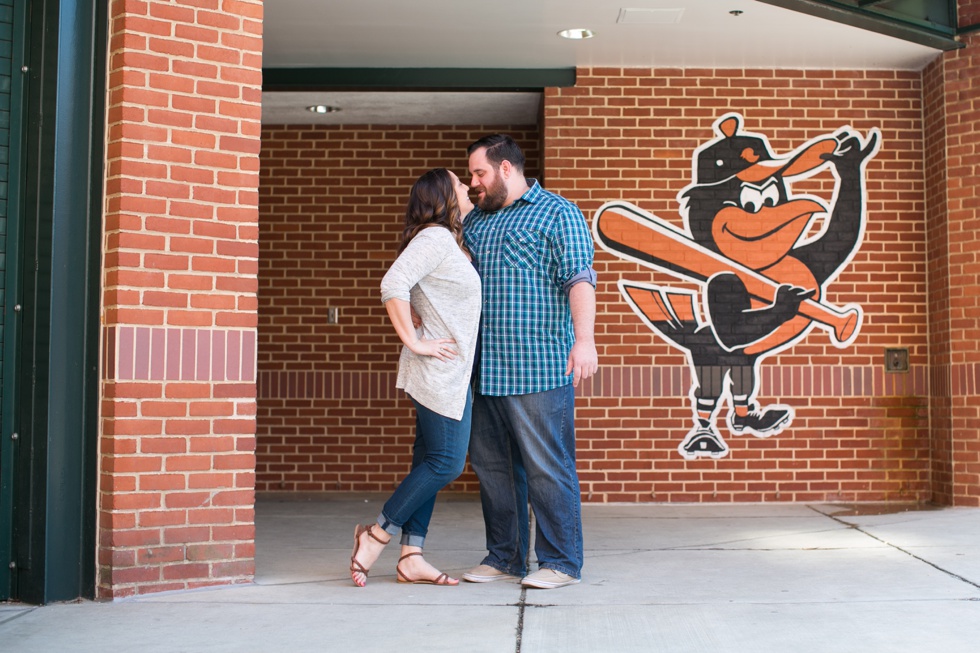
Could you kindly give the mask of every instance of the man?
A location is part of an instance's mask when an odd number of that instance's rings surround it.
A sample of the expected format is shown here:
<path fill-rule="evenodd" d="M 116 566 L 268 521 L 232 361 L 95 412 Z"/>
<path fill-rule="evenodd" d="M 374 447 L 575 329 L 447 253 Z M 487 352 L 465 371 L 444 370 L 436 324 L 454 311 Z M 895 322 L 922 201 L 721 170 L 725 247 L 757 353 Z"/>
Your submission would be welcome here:
<path fill-rule="evenodd" d="M 466 218 L 463 235 L 483 281 L 483 306 L 478 370 L 474 375 L 475 386 L 469 459 L 480 481 L 488 552 L 482 563 L 462 576 L 469 582 L 486 582 L 523 577 L 523 586 L 548 589 L 580 582 L 583 553 L 580 490 L 575 464 L 574 388 L 598 369 L 594 338 L 595 298 L 594 248 L 588 226 L 579 208 L 524 176 L 524 155 L 511 137 L 497 134 L 476 141 L 468 148 L 471 189 L 478 191 L 477 208 Z M 535 516 L 535 549 L 539 570 L 525 577 L 529 535 L 528 500 Z"/>

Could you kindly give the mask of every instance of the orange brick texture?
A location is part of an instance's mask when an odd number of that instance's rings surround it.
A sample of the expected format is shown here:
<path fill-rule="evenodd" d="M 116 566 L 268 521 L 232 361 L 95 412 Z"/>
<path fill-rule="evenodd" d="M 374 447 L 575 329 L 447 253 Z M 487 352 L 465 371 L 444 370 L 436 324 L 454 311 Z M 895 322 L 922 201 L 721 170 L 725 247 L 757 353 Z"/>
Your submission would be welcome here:
<path fill-rule="evenodd" d="M 98 595 L 105 598 L 251 580 L 254 573 L 255 351 L 257 320 L 258 198 L 261 100 L 262 2 L 250 0 L 119 0 L 111 3 L 105 241 L 102 433 L 100 441 Z"/>
<path fill-rule="evenodd" d="M 947 214 L 946 102 L 943 74 L 945 57 L 939 57 L 923 70 L 924 98 L 924 127 L 926 190 L 927 239 L 926 243 L 928 314 L 929 318 L 930 422 L 931 443 L 930 448 L 932 468 L 931 478 L 934 500 L 944 504 L 952 504 L 953 484 L 952 455 L 952 402 L 950 378 L 951 371 L 950 360 L 952 346 L 950 326 L 950 257 L 949 226 Z"/>
<path fill-rule="evenodd" d="M 393 386 L 400 345 L 381 302 L 379 284 L 397 252 L 409 189 L 420 174 L 434 167 L 448 167 L 466 180 L 466 146 L 486 134 L 501 131 L 512 134 L 525 148 L 530 176 L 538 175 L 539 133 L 536 127 L 490 125 L 458 127 L 346 126 L 266 126 L 263 131 L 260 195 L 259 384 L 256 486 L 258 491 L 317 492 L 390 492 L 410 468 L 414 425 L 412 404 Z M 463 492 L 477 492 L 476 478 L 468 469 L 451 488 Z M 338 323 L 328 323 L 328 309 L 338 309 Z"/>
<path fill-rule="evenodd" d="M 597 328 L 601 373 L 578 392 L 579 469 L 585 501 L 923 501 L 931 499 L 926 286 L 926 223 L 921 74 L 884 71 L 769 71 L 580 69 L 576 87 L 547 91 L 542 153 L 546 186 L 577 202 L 589 219 L 603 201 L 623 198 L 679 224 L 675 194 L 689 182 L 693 149 L 712 136 L 711 122 L 730 109 L 743 113 L 747 130 L 767 134 L 776 153 L 788 152 L 808 140 L 848 125 L 863 133 L 878 127 L 885 145 L 868 167 L 868 227 L 859 253 L 827 291 L 830 302 L 861 304 L 865 319 L 859 339 L 847 350 L 835 349 L 823 331 L 815 331 L 788 351 L 763 362 L 761 401 L 790 404 L 797 413 L 792 427 L 772 439 L 728 438 L 732 451 L 727 459 L 686 461 L 676 451 L 691 423 L 690 372 L 683 357 L 653 336 L 621 299 L 615 283 L 621 277 L 654 283 L 656 275 L 600 251 L 597 255 L 599 314 Z M 390 491 L 410 466 L 411 409 L 393 388 L 397 343 L 378 300 L 377 287 L 397 244 L 401 205 L 416 174 L 437 164 L 464 169 L 463 147 L 478 133 L 434 128 L 267 128 L 264 135 L 261 195 L 258 460 L 257 489 L 276 491 Z M 885 374 L 882 363 L 885 347 L 908 347 L 913 370 L 905 374 Z M 829 196 L 835 183 L 828 172 L 808 181 L 814 193 Z M 469 471 L 451 489 L 475 490 Z M 327 307 L 339 309 L 339 325 L 327 324 Z"/>
<path fill-rule="evenodd" d="M 936 500 L 942 504 L 980 506 L 980 325 L 980 295 L 977 290 L 980 276 L 976 261 L 980 247 L 980 207 L 976 193 L 977 152 L 980 148 L 980 119 L 975 108 L 980 100 L 980 84 L 976 72 L 980 66 L 980 33 L 974 31 L 962 35 L 965 48 L 944 54 L 924 70 L 926 126 L 929 227 L 928 237 L 930 341 L 933 482 Z M 980 24 L 980 1 L 959 1 L 958 13 L 960 27 Z"/>

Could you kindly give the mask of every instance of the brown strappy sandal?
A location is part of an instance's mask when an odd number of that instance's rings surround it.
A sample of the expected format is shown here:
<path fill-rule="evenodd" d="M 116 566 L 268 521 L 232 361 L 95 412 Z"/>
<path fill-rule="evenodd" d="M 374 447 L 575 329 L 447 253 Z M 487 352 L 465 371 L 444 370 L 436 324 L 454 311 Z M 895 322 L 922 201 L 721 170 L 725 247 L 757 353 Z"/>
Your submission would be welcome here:
<path fill-rule="evenodd" d="M 422 552 L 412 552 L 400 557 L 396 566 L 397 583 L 424 584 L 454 586 L 459 583 L 451 583 L 448 574 L 442 573 L 434 579 L 411 579 L 406 576 L 400 568 L 400 563 L 407 558 L 414 556 L 422 556 Z"/>
<path fill-rule="evenodd" d="M 369 573 L 369 568 L 366 568 L 357 561 L 356 556 L 359 551 L 360 543 L 360 535 L 365 532 L 373 539 L 387 546 L 388 541 L 382 540 L 372 533 L 374 524 L 364 525 L 357 524 L 355 528 L 354 539 L 354 547 L 352 552 L 350 569 L 352 581 L 359 587 L 364 587 L 366 584 L 366 579 Z M 354 573 L 362 573 L 365 577 L 365 585 L 358 584 L 354 577 Z"/>

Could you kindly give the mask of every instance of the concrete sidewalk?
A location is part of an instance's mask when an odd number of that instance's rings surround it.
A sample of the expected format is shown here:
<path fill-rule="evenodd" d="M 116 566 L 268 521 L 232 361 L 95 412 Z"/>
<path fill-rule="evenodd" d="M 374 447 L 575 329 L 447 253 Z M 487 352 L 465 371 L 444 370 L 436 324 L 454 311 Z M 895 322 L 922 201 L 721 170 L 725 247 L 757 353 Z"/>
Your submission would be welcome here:
<path fill-rule="evenodd" d="M 555 590 L 523 590 L 516 581 L 439 587 L 395 584 L 396 546 L 391 546 L 373 568 L 367 588 L 354 588 L 347 573 L 354 523 L 373 520 L 384 497 L 347 495 L 324 499 L 260 500 L 257 506 L 257 576 L 253 585 L 154 595 L 108 603 L 87 602 L 39 607 L 0 603 L 0 652 L 162 651 L 266 652 L 422 650 L 428 652 L 745 652 L 976 652 L 980 646 L 980 509 L 964 508 L 876 513 L 873 506 L 774 504 L 752 505 L 585 505 L 586 561 L 582 584 Z M 448 495 L 438 500 L 426 554 L 431 563 L 456 576 L 482 559 L 483 526 L 478 500 Z"/>

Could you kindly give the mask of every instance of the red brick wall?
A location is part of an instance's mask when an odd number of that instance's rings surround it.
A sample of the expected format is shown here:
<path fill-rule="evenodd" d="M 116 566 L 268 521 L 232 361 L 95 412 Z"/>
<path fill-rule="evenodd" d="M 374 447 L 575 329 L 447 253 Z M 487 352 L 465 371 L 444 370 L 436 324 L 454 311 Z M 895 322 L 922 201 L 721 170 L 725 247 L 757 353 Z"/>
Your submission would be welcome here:
<path fill-rule="evenodd" d="M 959 28 L 963 28 L 980 24 L 980 1 L 976 0 L 958 0 L 957 5 L 957 16 Z M 969 40 L 970 36 L 968 34 L 965 42 L 970 43 L 971 46 L 976 45 Z"/>
<path fill-rule="evenodd" d="M 448 167 L 468 182 L 466 148 L 473 141 L 496 130 L 509 133 L 526 149 L 529 175 L 538 176 L 539 135 L 536 127 L 267 126 L 263 128 L 260 203 L 257 490 L 275 491 L 390 491 L 410 469 L 415 417 L 410 402 L 393 386 L 400 345 L 380 300 L 379 283 L 397 251 L 409 189 L 417 177 L 432 167 Z M 475 475 L 468 471 L 452 487 L 460 491 L 476 491 Z M 327 308 L 339 309 L 339 323 L 327 323 Z"/>
<path fill-rule="evenodd" d="M 861 249 L 839 278 L 828 286 L 827 300 L 840 305 L 859 303 L 865 314 L 860 336 L 848 349 L 836 349 L 822 330 L 762 364 L 761 401 L 787 403 L 797 411 L 792 427 L 770 439 L 727 437 L 732 452 L 726 459 L 685 461 L 676 448 L 691 427 L 690 372 L 683 356 L 654 337 L 622 300 L 615 284 L 620 277 L 649 282 L 666 280 L 599 251 L 597 255 L 599 314 L 597 329 L 601 371 L 578 395 L 579 467 L 586 501 L 853 501 L 930 499 L 926 229 L 922 80 L 918 73 L 883 71 L 752 71 L 580 69 L 577 87 L 546 92 L 543 155 L 546 186 L 577 202 L 589 218 L 604 200 L 625 199 L 679 224 L 676 194 L 690 182 L 693 149 L 713 137 L 711 123 L 727 110 L 743 113 L 746 130 L 766 134 L 776 153 L 787 153 L 807 140 L 849 125 L 863 134 L 880 128 L 883 146 L 868 166 L 868 224 Z M 258 490 L 389 491 L 408 468 L 412 425 L 410 408 L 393 390 L 397 344 L 377 297 L 377 286 L 397 244 L 401 204 L 414 177 L 435 164 L 465 169 L 464 146 L 483 130 L 270 127 L 265 130 L 261 190 Z M 910 373 L 884 373 L 884 348 L 905 346 L 910 352 Z M 805 188 L 830 200 L 834 178 L 826 171 L 810 180 Z M 339 307 L 340 325 L 326 325 L 326 307 Z M 475 490 L 469 472 L 453 489 Z"/>
<path fill-rule="evenodd" d="M 861 250 L 828 289 L 826 299 L 838 305 L 857 303 L 865 310 L 860 337 L 846 350 L 833 347 L 824 331 L 814 331 L 794 347 L 761 363 L 761 402 L 792 405 L 797 413 L 791 428 L 769 439 L 725 436 L 732 451 L 725 459 L 685 461 L 676 450 L 692 423 L 689 368 L 683 356 L 653 335 L 625 304 L 615 284 L 618 279 L 679 285 L 670 277 L 645 270 L 600 251 L 597 255 L 599 313 L 597 328 L 601 370 L 595 382 L 587 385 L 579 405 L 579 467 L 585 497 L 595 501 L 822 501 L 929 500 L 929 459 L 925 231 L 921 77 L 918 73 L 877 71 L 698 70 L 583 69 L 574 88 L 548 90 L 545 103 L 544 162 L 550 188 L 577 202 L 588 217 L 606 200 L 625 199 L 680 226 L 676 194 L 691 181 L 692 150 L 713 137 L 712 123 L 728 110 L 742 113 L 746 130 L 767 135 L 775 152 L 786 153 L 817 136 L 831 134 L 847 124 L 863 134 L 877 126 L 884 144 L 868 166 L 868 223 Z M 908 347 L 912 370 L 905 374 L 885 374 L 882 363 L 885 347 Z M 834 179 L 825 171 L 807 183 L 812 192 L 829 199 Z"/>
<path fill-rule="evenodd" d="M 980 142 L 980 124 L 975 109 L 980 92 L 975 72 L 980 64 L 980 35 L 974 32 L 963 35 L 964 49 L 948 52 L 928 66 L 923 73 L 924 85 L 926 159 L 928 235 L 931 391 L 932 477 L 934 499 L 941 504 L 980 506 L 980 388 L 980 357 L 977 286 L 980 276 L 974 263 L 980 244 L 976 229 L 979 208 L 976 201 L 976 152 Z M 975 25 L 980 19 L 980 1 L 959 2 L 959 26 Z"/>
<path fill-rule="evenodd" d="M 939 57 L 923 70 L 924 98 L 924 130 L 926 177 L 926 193 L 928 285 L 927 290 L 929 323 L 930 419 L 932 472 L 931 476 L 933 497 L 936 502 L 946 505 L 952 504 L 953 486 L 952 414 L 950 372 L 950 331 L 949 224 L 947 220 L 947 174 L 944 72 L 945 57 Z"/>
<path fill-rule="evenodd" d="M 98 594 L 109 597 L 250 580 L 254 572 L 255 363 L 258 232 L 257 190 L 261 100 L 262 5 L 260 0 L 122 0 L 111 3 L 104 283 L 104 362 L 100 472 Z"/>
<path fill-rule="evenodd" d="M 951 435 L 952 501 L 954 505 L 980 506 L 980 295 L 977 290 L 980 283 L 980 269 L 976 263 L 980 249 L 980 204 L 977 200 L 977 153 L 980 148 L 980 119 L 976 109 L 980 99 L 980 80 L 977 75 L 980 64 L 980 32 L 974 31 L 961 36 L 965 48 L 944 54 L 941 67 L 944 117 L 946 132 L 946 198 L 948 307 L 949 373 L 949 427 Z M 959 19 L 961 27 L 980 23 L 980 1 L 959 2 Z"/>

